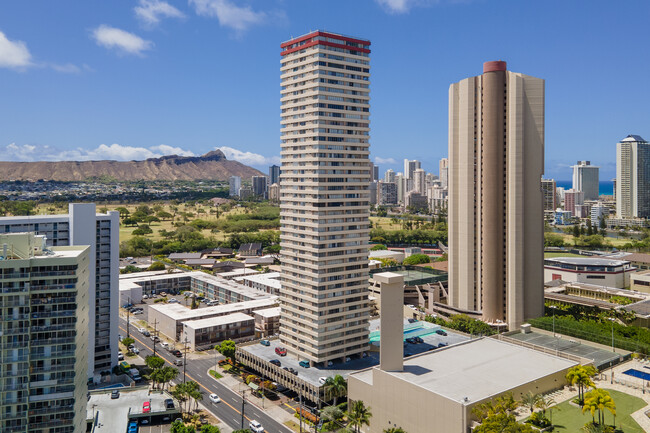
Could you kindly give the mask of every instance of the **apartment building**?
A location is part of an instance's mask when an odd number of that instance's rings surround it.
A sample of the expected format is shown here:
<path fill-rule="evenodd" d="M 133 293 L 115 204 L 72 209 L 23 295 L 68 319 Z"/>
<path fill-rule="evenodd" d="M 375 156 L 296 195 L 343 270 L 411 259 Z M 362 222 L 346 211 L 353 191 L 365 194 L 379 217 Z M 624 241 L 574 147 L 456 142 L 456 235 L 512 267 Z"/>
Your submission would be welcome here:
<path fill-rule="evenodd" d="M 2 233 L 0 237 L 1 252 L 0 265 L 0 336 L 1 353 L 0 372 L 0 431 L 10 433 L 46 432 L 69 433 L 81 433 L 86 431 L 86 404 L 89 334 L 93 333 L 89 323 L 89 299 L 94 290 L 88 290 L 92 264 L 90 246 L 63 246 L 47 247 L 45 237 L 31 233 Z"/>
<path fill-rule="evenodd" d="M 241 183 L 241 177 L 239 176 L 231 176 L 229 179 L 229 196 L 231 197 L 240 195 Z"/>
<path fill-rule="evenodd" d="M 572 166 L 573 171 L 572 186 L 574 190 L 584 192 L 584 200 L 597 200 L 599 196 L 599 167 L 591 165 L 591 161 L 577 161 L 576 165 Z"/>
<path fill-rule="evenodd" d="M 280 339 L 292 355 L 316 364 L 363 354 L 369 342 L 368 261 L 369 209 L 369 117 L 370 41 L 323 31 L 316 31 L 281 44 L 281 160 L 281 225 L 282 271 Z"/>
<path fill-rule="evenodd" d="M 505 61 L 484 62 L 482 75 L 468 78 L 451 85 L 449 91 L 449 276 L 451 307 L 479 313 L 486 322 L 516 328 L 527 318 L 543 315 L 543 215 L 541 181 L 544 159 L 544 80 L 507 70 Z"/>
<path fill-rule="evenodd" d="M 622 219 L 642 218 L 646 219 L 650 218 L 650 144 L 638 135 L 629 135 L 617 144 L 617 156 L 616 201 L 617 218 Z"/>
<path fill-rule="evenodd" d="M 0 233 L 32 232 L 46 236 L 47 246 L 90 246 L 89 255 L 95 258 L 89 262 L 89 278 L 91 289 L 88 298 L 90 309 L 89 326 L 93 331 L 88 334 L 88 363 L 87 372 L 89 377 L 99 380 L 101 371 L 109 371 L 117 364 L 118 340 L 119 278 L 119 212 L 112 211 L 105 214 L 96 212 L 96 205 L 91 203 L 76 204 L 70 203 L 68 214 L 54 215 L 0 217 Z"/>
<path fill-rule="evenodd" d="M 556 183 L 554 179 L 542 179 L 541 182 L 543 201 L 543 208 L 544 212 L 553 212 L 557 209 L 558 205 L 556 198 Z"/>

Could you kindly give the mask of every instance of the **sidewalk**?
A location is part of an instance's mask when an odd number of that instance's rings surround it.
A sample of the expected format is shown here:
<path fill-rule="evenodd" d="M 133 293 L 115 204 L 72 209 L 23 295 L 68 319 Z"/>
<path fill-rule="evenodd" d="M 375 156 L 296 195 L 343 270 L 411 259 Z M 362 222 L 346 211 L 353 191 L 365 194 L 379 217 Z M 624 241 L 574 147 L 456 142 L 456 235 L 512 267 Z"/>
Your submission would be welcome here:
<path fill-rule="evenodd" d="M 264 399 L 264 408 L 262 408 L 262 399 L 254 397 L 247 396 L 246 402 L 255 406 L 266 413 L 280 423 L 284 424 L 288 421 L 299 421 L 293 416 L 280 406 L 284 404 L 283 397 L 276 401 Z M 221 379 L 216 379 L 210 375 L 211 379 L 218 381 L 240 395 L 242 390 L 248 387 L 241 381 L 230 374 L 225 372 L 219 367 L 216 368 L 212 367 L 223 376 Z"/>

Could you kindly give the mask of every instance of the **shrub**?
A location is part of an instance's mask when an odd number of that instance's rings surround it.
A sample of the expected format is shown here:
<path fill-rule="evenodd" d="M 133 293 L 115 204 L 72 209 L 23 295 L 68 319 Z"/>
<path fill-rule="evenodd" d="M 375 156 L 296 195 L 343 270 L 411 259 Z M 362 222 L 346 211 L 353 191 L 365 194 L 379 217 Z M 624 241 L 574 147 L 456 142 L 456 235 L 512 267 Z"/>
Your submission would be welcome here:
<path fill-rule="evenodd" d="M 430 258 L 428 255 L 424 254 L 414 254 L 404 259 L 403 264 L 406 265 L 415 265 L 419 264 L 428 263 L 430 262 Z"/>

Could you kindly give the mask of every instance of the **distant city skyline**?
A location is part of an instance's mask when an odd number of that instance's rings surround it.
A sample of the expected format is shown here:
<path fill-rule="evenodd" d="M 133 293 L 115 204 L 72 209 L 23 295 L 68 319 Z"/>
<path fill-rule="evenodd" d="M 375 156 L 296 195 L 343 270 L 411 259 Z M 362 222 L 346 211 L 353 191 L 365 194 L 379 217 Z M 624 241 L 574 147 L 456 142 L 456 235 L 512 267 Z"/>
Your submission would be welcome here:
<path fill-rule="evenodd" d="M 0 150 L 5 160 L 34 160 L 143 159 L 165 154 L 200 155 L 217 148 L 233 159 L 263 170 L 279 162 L 280 148 L 278 98 L 281 86 L 275 73 L 280 60 L 279 43 L 317 28 L 373 40 L 373 109 L 370 140 L 371 159 L 383 172 L 390 167 L 400 173 L 403 158 L 420 160 L 424 170 L 437 174 L 438 161 L 447 155 L 447 84 L 468 73 L 481 73 L 475 66 L 487 58 L 504 59 L 514 69 L 545 77 L 547 85 L 545 176 L 561 180 L 571 179 L 571 164 L 586 159 L 599 166 L 602 180 L 615 178 L 616 143 L 629 134 L 650 135 L 644 127 L 650 111 L 646 103 L 650 89 L 640 86 L 649 60 L 642 56 L 645 35 L 641 26 L 626 27 L 625 33 L 615 23 L 625 22 L 632 16 L 648 16 L 650 4 L 640 1 L 617 3 L 596 0 L 588 9 L 577 3 L 549 2 L 512 4 L 480 1 L 387 0 L 333 1 L 315 17 L 313 3 L 281 0 L 235 2 L 231 0 L 143 0 L 114 4 L 105 3 L 9 2 L 0 5 L 0 89 L 6 102 L 0 109 L 6 126 L 0 133 Z M 455 35 L 458 20 L 465 22 L 466 34 Z M 406 63 L 411 71 L 427 71 L 409 78 L 403 75 Z M 602 85 L 623 74 L 615 86 Z M 634 59 L 634 68 L 623 67 Z"/>

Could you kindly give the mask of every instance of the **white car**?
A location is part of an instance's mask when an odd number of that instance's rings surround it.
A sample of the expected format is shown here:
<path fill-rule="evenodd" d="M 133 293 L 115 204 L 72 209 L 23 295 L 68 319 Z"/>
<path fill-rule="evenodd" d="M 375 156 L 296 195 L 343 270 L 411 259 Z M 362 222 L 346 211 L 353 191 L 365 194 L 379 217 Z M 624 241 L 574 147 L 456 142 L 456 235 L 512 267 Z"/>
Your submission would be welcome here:
<path fill-rule="evenodd" d="M 264 433 L 264 429 L 261 424 L 257 421 L 256 420 L 252 420 L 249 424 L 249 429 L 254 433 Z"/>
<path fill-rule="evenodd" d="M 166 342 L 161 342 L 160 344 L 163 348 L 167 349 L 169 346 L 170 345 Z"/>
<path fill-rule="evenodd" d="M 218 395 L 213 393 L 209 395 L 209 399 L 214 403 L 220 403 L 221 401 L 221 399 L 217 396 Z"/>
<path fill-rule="evenodd" d="M 319 377 L 319 384 L 321 385 L 325 384 L 326 380 L 327 382 L 327 377 Z"/>
<path fill-rule="evenodd" d="M 137 354 L 139 354 L 139 349 L 136 347 L 132 347 L 134 348 L 130 349 L 132 353 Z"/>
<path fill-rule="evenodd" d="M 145 328 L 141 328 L 143 327 L 139 328 L 138 327 L 138 331 L 143 334 L 144 334 L 145 330 Z"/>
<path fill-rule="evenodd" d="M 118 359 L 119 361 L 123 361 L 124 360 L 124 356 L 122 352 L 118 352 Z"/>

